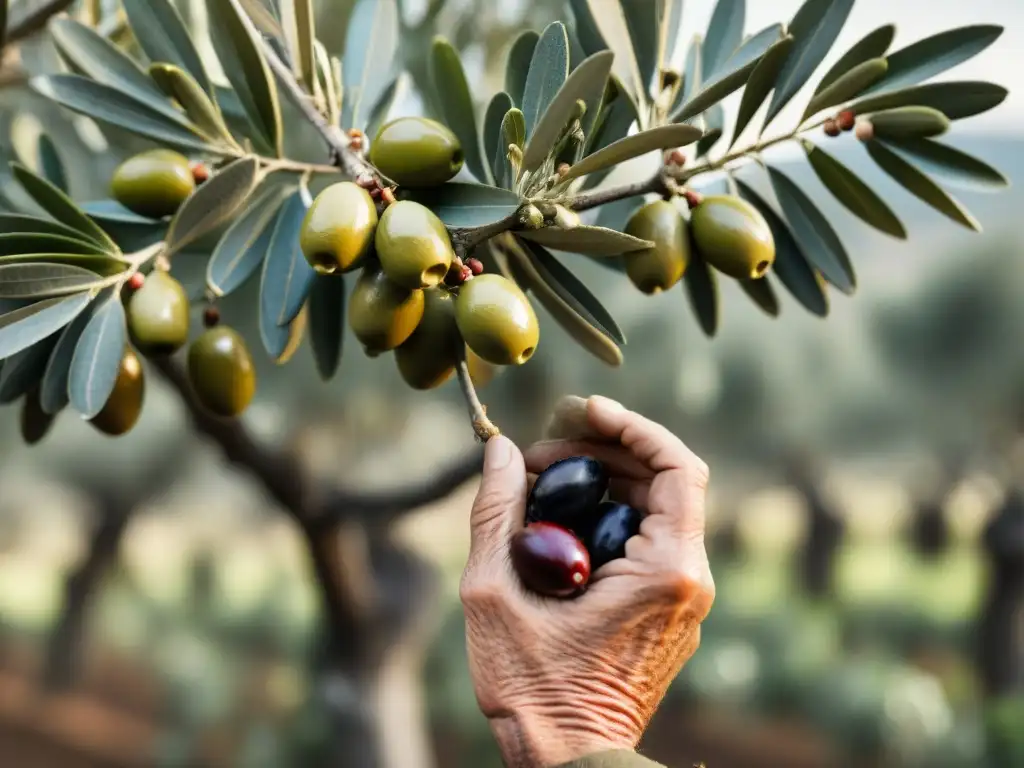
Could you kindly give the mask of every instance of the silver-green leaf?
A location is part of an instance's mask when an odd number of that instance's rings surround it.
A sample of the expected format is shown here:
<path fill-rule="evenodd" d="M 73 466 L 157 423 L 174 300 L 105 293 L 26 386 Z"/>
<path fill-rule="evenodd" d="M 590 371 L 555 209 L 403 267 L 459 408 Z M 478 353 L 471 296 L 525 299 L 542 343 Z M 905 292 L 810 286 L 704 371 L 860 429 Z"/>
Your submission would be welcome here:
<path fill-rule="evenodd" d="M 746 7 L 746 0 L 718 0 L 709 22 L 703 41 L 702 60 L 702 69 L 705 79 L 712 80 L 718 75 L 728 59 L 741 44 L 745 25 Z"/>
<path fill-rule="evenodd" d="M 342 126 L 364 129 L 373 107 L 384 93 L 393 78 L 389 66 L 399 45 L 399 12 L 397 3 L 374 0 L 359 0 L 352 11 L 346 35 L 344 53 L 342 62 L 343 96 Z"/>
<path fill-rule="evenodd" d="M 45 339 L 7 359 L 0 370 L 0 405 L 9 404 L 24 396 L 40 382 L 44 374 L 48 358 L 59 336 L 55 332 Z"/>
<path fill-rule="evenodd" d="M 99 284 L 102 278 L 94 272 L 73 265 L 53 263 L 25 262 L 21 263 L 0 264 L 0 297 L 19 299 L 40 299 L 80 292 Z"/>
<path fill-rule="evenodd" d="M 512 99 L 515 105 L 522 108 L 525 89 L 533 54 L 540 37 L 535 31 L 527 30 L 519 35 L 513 43 L 508 55 L 505 72 L 505 90 Z"/>
<path fill-rule="evenodd" d="M 552 103 L 568 77 L 569 60 L 568 55 L 568 37 L 564 25 L 559 22 L 554 22 L 546 28 L 534 50 L 524 90 L 522 110 L 525 118 L 528 137 L 532 137 L 548 105 Z"/>
<path fill-rule="evenodd" d="M 61 190 L 45 179 L 18 163 L 12 163 L 11 167 L 15 178 L 29 196 L 56 220 L 75 230 L 87 239 L 96 242 L 101 252 L 117 253 L 117 247 L 106 233 L 78 208 Z"/>
<path fill-rule="evenodd" d="M 116 286 L 111 286 L 100 293 L 87 309 L 76 316 L 61 332 L 46 365 L 40 390 L 40 402 L 42 410 L 49 415 L 55 415 L 64 409 L 69 403 L 69 390 L 68 385 L 72 360 L 78 343 L 96 308 L 103 306 L 105 301 L 120 289 Z"/>
<path fill-rule="evenodd" d="M 647 248 L 653 247 L 653 243 L 618 231 L 597 226 L 581 225 L 569 230 L 553 227 L 517 232 L 520 237 L 554 249 L 590 255 L 596 257 L 612 257 Z"/>
<path fill-rule="evenodd" d="M 457 182 L 450 182 L 440 187 L 424 190 L 407 189 L 400 197 L 417 201 L 429 208 L 449 227 L 475 227 L 494 223 L 516 212 L 522 201 L 518 194 L 506 189 L 481 185 Z"/>
<path fill-rule="evenodd" d="M 1000 105 L 1007 97 L 1008 91 L 1001 86 L 981 81 L 950 81 L 913 86 L 889 92 L 866 96 L 850 105 L 849 109 L 856 114 L 867 114 L 895 108 L 911 106 L 929 107 L 939 110 L 951 120 L 965 119 L 986 112 Z"/>
<path fill-rule="evenodd" d="M 907 139 L 905 140 L 885 140 L 884 144 L 898 153 L 913 160 L 920 169 L 938 176 L 948 183 L 980 191 L 1006 188 L 1010 183 L 1001 172 L 979 159 L 947 145 L 928 139 Z"/>
<path fill-rule="evenodd" d="M 852 10 L 854 0 L 807 0 L 797 12 L 787 31 L 796 40 L 786 63 L 779 75 L 774 94 L 766 115 L 765 126 L 772 122 L 810 78 L 814 71 L 832 48 Z"/>
<path fill-rule="evenodd" d="M 827 88 L 819 92 L 810 100 L 802 118 L 803 120 L 824 110 L 846 102 L 860 95 L 869 87 L 884 77 L 888 67 L 888 62 L 883 56 L 865 61 L 849 70 Z"/>
<path fill-rule="evenodd" d="M 193 193 L 181 206 L 171 222 L 166 239 L 166 254 L 170 256 L 210 232 L 233 216 L 249 197 L 259 182 L 259 163 L 255 157 L 245 157 L 234 161 L 213 176 Z"/>
<path fill-rule="evenodd" d="M 879 142 L 873 141 L 866 144 L 869 154 L 882 170 L 909 192 L 925 203 L 955 222 L 969 229 L 980 232 L 982 226 L 963 206 L 924 173 Z"/>
<path fill-rule="evenodd" d="M 664 125 L 629 136 L 611 144 L 586 157 L 578 163 L 572 166 L 564 178 L 566 180 L 577 178 L 626 161 L 652 151 L 685 146 L 697 141 L 702 135 L 702 131 L 694 126 L 682 124 L 680 125 Z"/>
<path fill-rule="evenodd" d="M 212 97 L 216 94 L 189 33 L 178 11 L 170 0 L 123 0 L 123 6 L 134 36 L 150 61 L 173 63 L 189 72 Z"/>
<path fill-rule="evenodd" d="M 887 24 L 876 29 L 867 34 L 856 43 L 832 66 L 821 80 L 814 92 L 815 96 L 825 91 L 843 76 L 860 65 L 872 59 L 884 57 L 895 38 L 896 28 L 894 24 Z"/>
<path fill-rule="evenodd" d="M 37 162 L 42 176 L 62 192 L 68 194 L 68 182 L 65 168 L 52 138 L 46 134 L 40 134 L 37 143 Z"/>
<path fill-rule="evenodd" d="M 490 173 L 484 161 L 475 115 L 473 100 L 458 53 L 447 40 L 439 36 L 434 39 L 431 49 L 430 62 L 430 76 L 434 86 L 435 95 L 445 123 L 457 136 L 462 146 L 467 168 L 480 181 L 488 184 L 491 180 Z"/>
<path fill-rule="evenodd" d="M 84 292 L 67 297 L 56 297 L 31 304 L 0 315 L 0 360 L 4 360 L 26 348 L 41 341 L 62 328 L 74 319 L 92 301 L 92 293 Z"/>
<path fill-rule="evenodd" d="M 333 275 L 316 276 L 309 298 L 309 322 L 310 342 L 318 373 L 324 381 L 330 381 L 336 374 L 342 357 L 344 336 L 346 300 L 346 282 L 343 276 Z"/>
<path fill-rule="evenodd" d="M 683 289 L 689 299 L 690 307 L 704 334 L 710 338 L 715 336 L 718 330 L 720 314 L 720 303 L 717 276 L 698 251 L 692 250 L 682 283 Z"/>
<path fill-rule="evenodd" d="M 499 166 L 495 162 L 495 158 L 502 156 L 507 149 L 502 132 L 502 124 L 506 115 L 510 110 L 515 108 L 512 98 L 505 91 L 500 91 L 493 96 L 485 112 L 482 131 L 485 158 L 489 158 L 493 164 L 494 179 L 499 186 L 503 186 L 498 171 Z"/>
<path fill-rule="evenodd" d="M 730 147 L 735 143 L 768 97 L 774 87 L 781 69 L 786 62 L 793 43 L 793 38 L 785 37 L 773 44 L 755 66 L 747 83 L 740 103 L 736 125 Z"/>
<path fill-rule="evenodd" d="M 261 265 L 269 247 L 273 231 L 271 226 L 288 190 L 283 187 L 271 187 L 258 196 L 231 225 L 218 243 L 207 265 L 206 283 L 210 291 L 217 296 L 229 295 L 243 284 Z"/>
<path fill-rule="evenodd" d="M 740 287 L 744 292 L 763 312 L 771 317 L 777 317 L 780 313 L 780 307 L 777 295 L 767 277 L 757 279 L 750 279 L 738 281 Z"/>
<path fill-rule="evenodd" d="M 802 144 L 812 167 L 823 185 L 851 212 L 866 223 L 882 232 L 898 239 L 906 239 L 907 235 L 906 229 L 892 210 L 876 193 L 846 166 L 822 149 L 807 141 L 803 141 Z"/>
<path fill-rule="evenodd" d="M 96 307 L 76 346 L 69 370 L 68 388 L 71 407 L 84 418 L 91 419 L 98 415 L 112 394 L 128 339 L 124 307 L 118 295 L 112 294 Z"/>
<path fill-rule="evenodd" d="M 302 224 L 309 207 L 308 192 L 300 189 L 293 193 L 283 204 L 277 217 L 270 246 L 263 264 L 260 293 L 260 312 L 280 327 L 288 326 L 297 316 L 308 298 L 316 273 L 307 261 L 300 247 L 300 235 Z"/>

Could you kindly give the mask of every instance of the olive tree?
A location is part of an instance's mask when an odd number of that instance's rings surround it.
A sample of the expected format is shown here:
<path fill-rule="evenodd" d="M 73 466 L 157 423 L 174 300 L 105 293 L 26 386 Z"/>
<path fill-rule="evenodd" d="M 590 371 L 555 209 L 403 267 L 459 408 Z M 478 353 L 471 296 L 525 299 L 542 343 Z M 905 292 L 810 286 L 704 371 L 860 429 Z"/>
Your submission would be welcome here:
<path fill-rule="evenodd" d="M 965 177 L 989 186 L 1006 185 L 998 170 L 938 140 L 953 123 L 999 106 L 1008 92 L 996 84 L 933 79 L 988 48 L 1001 34 L 999 26 L 964 26 L 897 48 L 892 24 L 878 27 L 817 74 L 853 10 L 853 0 L 806 0 L 792 19 L 746 34 L 744 0 L 718 0 L 705 34 L 682 40 L 682 0 L 569 0 L 559 21 L 517 35 L 507 50 L 503 90 L 486 98 L 468 82 L 457 48 L 442 35 L 410 34 L 397 0 L 356 0 L 343 28 L 316 25 L 332 11 L 328 0 L 206 0 L 183 14 L 171 0 L 123 0 L 119 4 L 21 0 L 11 8 L 7 47 L 46 34 L 59 52 L 60 65 L 29 78 L 33 93 L 94 123 L 118 146 L 133 147 L 111 177 L 109 199 L 75 200 L 57 147 L 43 135 L 35 164 L 11 163 L 0 228 L 0 401 L 21 405 L 24 441 L 37 444 L 60 413 L 74 413 L 110 436 L 130 431 L 144 405 L 145 372 L 157 372 L 182 396 L 196 428 L 261 483 L 304 532 L 323 597 L 342 740 L 335 765 L 383 764 L 365 701 L 413 598 L 377 606 L 360 580 L 380 566 L 405 586 L 423 581 L 422 570 L 387 547 L 386 525 L 405 510 L 441 497 L 480 470 L 478 449 L 423 485 L 372 495 L 319 486 L 290 455 L 255 440 L 240 418 L 257 389 L 250 347 L 284 366 L 306 344 L 323 379 L 336 377 L 347 330 L 367 355 L 394 354 L 403 378 L 416 390 L 457 382 L 478 440 L 498 434 L 477 389 L 498 368 L 528 364 L 541 339 L 534 303 L 589 353 L 613 368 L 623 364 L 626 339 L 612 315 L 573 272 L 573 261 L 592 259 L 646 295 L 680 290 L 706 335 L 715 335 L 720 313 L 719 281 L 734 280 L 769 317 L 780 313 L 780 288 L 810 314 L 826 316 L 832 291 L 852 295 L 857 283 L 851 256 L 812 197 L 772 160 L 769 150 L 784 143 L 798 147 L 825 188 L 853 217 L 897 240 L 908 236 L 892 205 L 826 149 L 830 141 L 861 141 L 868 161 L 958 226 L 980 228 L 941 183 Z M 224 298 L 255 283 L 258 333 L 247 339 L 219 309 Z M 429 117 L 391 114 L 404 72 L 416 86 Z M 658 158 L 656 172 L 620 185 L 606 183 L 615 167 L 650 155 Z M 205 263 L 205 284 L 190 290 L 175 276 L 178 263 Z M 189 18 L 197 9 L 207 22 L 201 36 Z M 425 20 L 436 19 L 444 2 L 427 3 Z"/>

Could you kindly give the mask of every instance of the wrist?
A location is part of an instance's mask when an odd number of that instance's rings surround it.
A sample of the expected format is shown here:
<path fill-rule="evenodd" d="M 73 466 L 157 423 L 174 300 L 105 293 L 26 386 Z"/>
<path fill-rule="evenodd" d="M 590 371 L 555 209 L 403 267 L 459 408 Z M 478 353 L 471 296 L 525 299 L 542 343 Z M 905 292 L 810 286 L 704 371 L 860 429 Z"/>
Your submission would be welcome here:
<path fill-rule="evenodd" d="M 555 768 L 600 752 L 635 748 L 635 740 L 625 735 L 617 735 L 608 723 L 591 722 L 567 705 L 561 712 L 570 714 L 561 717 L 536 711 L 522 710 L 488 718 L 489 725 L 497 743 L 506 768 Z"/>

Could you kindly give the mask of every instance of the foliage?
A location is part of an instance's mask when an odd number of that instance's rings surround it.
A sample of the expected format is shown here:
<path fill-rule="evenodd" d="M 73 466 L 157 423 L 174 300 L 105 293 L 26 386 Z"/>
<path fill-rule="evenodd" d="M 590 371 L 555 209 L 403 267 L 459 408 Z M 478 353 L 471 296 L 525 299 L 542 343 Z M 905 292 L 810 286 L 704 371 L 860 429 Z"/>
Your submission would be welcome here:
<path fill-rule="evenodd" d="M 465 160 L 464 176 L 434 188 L 404 189 L 392 184 L 366 160 L 366 142 L 387 119 L 401 80 L 401 21 L 396 3 L 359 0 L 352 11 L 342 49 L 332 50 L 317 38 L 313 0 L 208 2 L 211 43 L 228 84 L 216 84 L 189 28 L 170 0 L 123 0 L 131 42 L 69 17 L 55 18 L 48 28 L 64 66 L 31 78 L 32 90 L 116 135 L 120 130 L 188 155 L 213 173 L 170 217 L 142 217 L 110 199 L 73 202 L 57 146 L 40 139 L 37 167 L 11 166 L 27 203 L 6 214 L 0 244 L 0 391 L 8 403 L 41 389 L 44 411 L 51 416 L 68 406 L 87 419 L 97 414 L 111 394 L 127 336 L 120 292 L 136 273 L 167 268 L 171 260 L 209 254 L 205 298 L 209 306 L 251 280 L 260 280 L 260 340 L 268 356 L 285 363 L 309 335 L 321 376 L 331 379 L 339 368 L 345 319 L 346 276 L 316 274 L 297 246 L 301 223 L 317 189 L 353 175 L 381 200 L 415 199 L 433 210 L 447 227 L 459 265 L 471 257 L 520 284 L 585 349 L 613 367 L 622 364 L 625 339 L 612 316 L 569 267 L 581 255 L 621 273 L 628 259 L 654 245 L 622 232 L 630 214 L 657 195 L 676 203 L 684 218 L 712 182 L 751 204 L 770 228 L 776 256 L 770 276 L 741 281 L 746 295 L 771 316 L 781 311 L 775 280 L 811 314 L 827 315 L 830 287 L 851 295 L 857 283 L 851 256 L 809 193 L 763 156 L 766 149 L 789 141 L 801 148 L 820 182 L 854 217 L 895 239 L 908 236 L 891 204 L 809 136 L 855 129 L 870 159 L 907 191 L 960 225 L 978 230 L 977 222 L 939 181 L 968 179 L 994 189 L 1007 184 L 1000 172 L 936 139 L 951 123 L 997 107 L 1007 90 L 989 83 L 931 80 L 985 50 L 1003 31 L 988 25 L 957 28 L 892 51 L 895 29 L 884 24 L 855 44 L 818 80 L 795 127 L 769 139 L 763 136 L 813 79 L 851 14 L 854 0 L 807 0 L 792 19 L 745 35 L 745 0 L 718 0 L 705 34 L 680 41 L 682 0 L 641 3 L 569 0 L 566 22 L 524 32 L 509 47 L 503 90 L 479 105 L 455 47 L 441 36 L 433 40 L 427 61 L 428 101 L 459 140 Z M 681 285 L 704 332 L 714 336 L 720 313 L 718 282 L 723 276 L 695 250 Z M 663 159 L 653 177 L 617 188 L 601 184 L 617 166 L 657 151 Z M 456 370 L 483 438 L 482 413 L 463 359 Z M 723 101 L 735 95 L 739 102 L 734 125 L 726 125 Z M 772 195 L 736 173 L 757 171 Z M 594 223 L 582 223 L 578 214 L 597 208 Z M 682 72 L 674 63 L 687 44 Z M 445 288 L 458 293 L 459 276 Z"/>

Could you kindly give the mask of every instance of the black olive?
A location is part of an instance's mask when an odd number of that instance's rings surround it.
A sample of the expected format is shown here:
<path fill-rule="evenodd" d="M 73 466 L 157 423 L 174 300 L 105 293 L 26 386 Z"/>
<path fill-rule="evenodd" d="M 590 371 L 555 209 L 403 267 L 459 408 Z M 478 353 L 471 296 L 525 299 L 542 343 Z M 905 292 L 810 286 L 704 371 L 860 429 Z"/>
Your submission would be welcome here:
<path fill-rule="evenodd" d="M 591 565 L 594 571 L 611 561 L 625 557 L 625 545 L 628 540 L 638 534 L 643 517 L 642 513 L 629 505 L 608 501 L 600 505 L 598 522 L 584 539 L 591 558 Z"/>
<path fill-rule="evenodd" d="M 526 512 L 527 523 L 540 521 L 554 523 L 574 531 L 585 526 L 596 516 L 597 508 L 607 491 L 608 477 L 603 465 L 592 457 L 568 457 L 555 463 L 540 474 L 529 496 Z"/>

